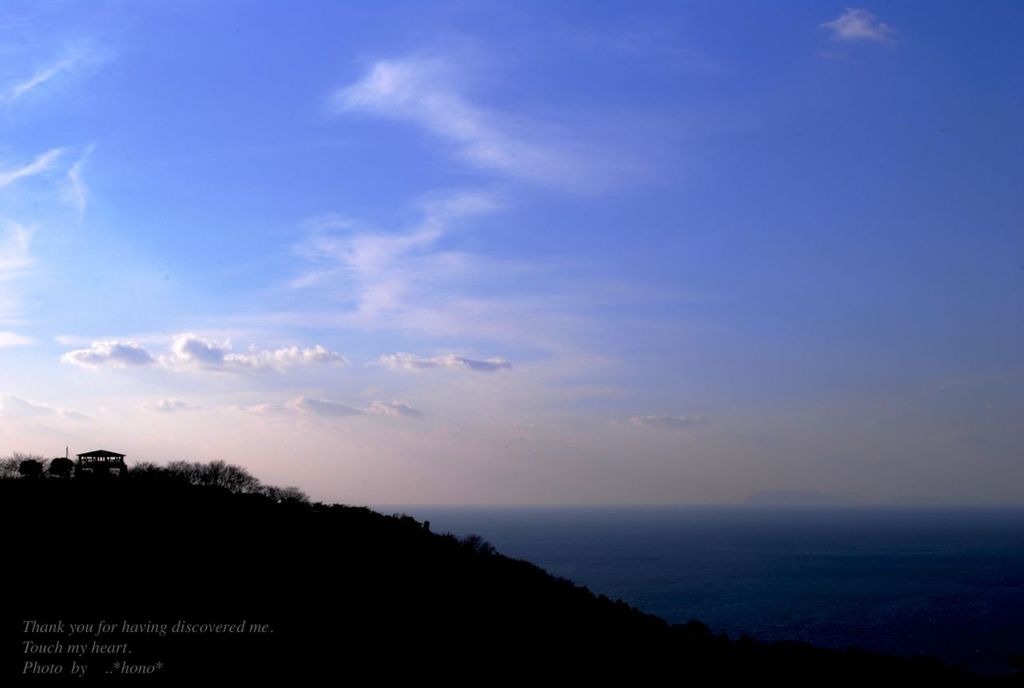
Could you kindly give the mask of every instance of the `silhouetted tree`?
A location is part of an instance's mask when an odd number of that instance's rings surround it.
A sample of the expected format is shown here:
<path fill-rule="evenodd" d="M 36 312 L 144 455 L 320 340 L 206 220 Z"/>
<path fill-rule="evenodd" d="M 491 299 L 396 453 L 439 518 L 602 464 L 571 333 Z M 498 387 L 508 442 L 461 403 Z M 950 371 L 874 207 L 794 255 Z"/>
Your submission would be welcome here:
<path fill-rule="evenodd" d="M 168 476 L 174 477 L 195 485 L 200 484 L 199 475 L 200 477 L 200 464 L 195 462 L 178 461 L 174 461 L 167 464 L 165 468 Z"/>
<path fill-rule="evenodd" d="M 261 486 L 259 492 L 277 503 L 285 503 L 308 504 L 310 500 L 307 495 L 298 488 L 293 486 L 283 488 L 279 488 L 274 486 Z"/>
<path fill-rule="evenodd" d="M 260 481 L 249 473 L 245 468 L 218 460 L 205 464 L 196 462 L 176 461 L 168 463 L 165 469 L 167 476 L 180 479 L 193 485 L 201 485 L 219 487 L 226 489 L 233 493 L 240 494 L 259 493 L 261 489 Z M 151 465 L 146 467 L 146 471 L 152 472 L 156 467 Z"/>
<path fill-rule="evenodd" d="M 198 471 L 199 478 L 201 484 L 223 487 L 230 489 L 228 485 L 231 481 L 229 474 L 228 465 L 223 461 L 213 461 L 204 465 L 200 464 Z"/>
<path fill-rule="evenodd" d="M 67 458 L 61 457 L 60 458 L 56 458 L 51 461 L 47 471 L 48 475 L 60 478 L 65 478 L 70 477 L 74 467 L 74 462 Z"/>
<path fill-rule="evenodd" d="M 495 548 L 478 534 L 469 534 L 460 540 L 462 545 L 476 552 L 487 555 L 495 553 Z"/>
<path fill-rule="evenodd" d="M 21 459 L 12 456 L 1 458 L 0 461 L 0 478 L 14 478 L 20 475 L 19 470 Z"/>
<path fill-rule="evenodd" d="M 0 478 L 14 478 L 22 476 L 21 467 L 22 462 L 27 461 L 37 461 L 40 465 L 40 469 L 44 470 L 47 462 L 43 457 L 39 455 L 20 452 L 12 452 L 12 454 L 0 460 Z"/>
<path fill-rule="evenodd" d="M 165 469 L 162 467 L 152 462 L 139 462 L 132 465 L 130 469 L 130 473 L 135 476 L 150 475 L 159 475 L 165 473 Z"/>
<path fill-rule="evenodd" d="M 258 492 L 261 483 L 244 468 L 236 465 L 227 464 L 222 461 L 216 461 L 208 464 L 207 470 L 211 484 L 223 487 L 234 493 L 248 494 Z"/>

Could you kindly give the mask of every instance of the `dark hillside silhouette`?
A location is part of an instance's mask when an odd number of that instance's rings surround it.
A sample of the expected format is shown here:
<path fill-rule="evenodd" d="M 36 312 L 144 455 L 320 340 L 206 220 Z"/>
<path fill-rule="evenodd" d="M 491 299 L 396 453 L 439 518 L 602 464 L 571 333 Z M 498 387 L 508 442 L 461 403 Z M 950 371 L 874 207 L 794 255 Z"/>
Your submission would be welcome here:
<path fill-rule="evenodd" d="M 408 682 L 434 678 L 487 685 L 503 680 L 534 683 L 556 678 L 621 680 L 635 686 L 664 678 L 677 685 L 730 685 L 740 681 L 803 683 L 969 684 L 979 679 L 929 660 L 892 658 L 856 651 L 830 651 L 796 643 L 768 645 L 716 635 L 698 621 L 676 626 L 553 576 L 527 562 L 504 557 L 479 536 L 463 538 L 434 533 L 409 516 L 386 516 L 361 507 L 311 503 L 298 489 L 265 487 L 244 469 L 221 462 L 202 464 L 180 462 L 164 467 L 141 463 L 117 479 L 13 478 L 0 480 L 0 506 L 6 531 L 1 682 L 19 677 L 26 657 L 20 652 L 24 620 L 155 623 L 228 623 L 269 624 L 262 634 L 109 635 L 103 642 L 130 642 L 133 660 L 163 663 L 159 673 L 134 679 L 139 684 L 187 685 L 186 681 L 209 680 L 235 686 L 259 679 L 262 685 L 313 685 L 314 677 L 331 677 L 332 684 L 356 685 L 358 677 Z"/>

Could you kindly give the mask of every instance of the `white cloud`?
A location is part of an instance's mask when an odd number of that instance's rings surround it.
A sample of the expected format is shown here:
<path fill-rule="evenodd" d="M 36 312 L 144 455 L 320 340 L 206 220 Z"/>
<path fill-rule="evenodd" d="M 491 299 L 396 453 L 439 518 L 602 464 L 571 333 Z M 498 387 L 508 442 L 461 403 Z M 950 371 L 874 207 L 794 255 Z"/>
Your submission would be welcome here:
<path fill-rule="evenodd" d="M 367 413 L 390 416 L 398 416 L 416 418 L 422 417 L 422 412 L 416 409 L 407 403 L 395 401 L 390 402 L 380 401 L 373 401 L 367 409 Z"/>
<path fill-rule="evenodd" d="M 273 370 L 282 372 L 289 368 L 302 365 L 328 364 L 341 365 L 349 363 L 344 357 L 319 345 L 309 348 L 295 346 L 269 350 L 261 350 L 252 345 L 246 353 L 234 353 L 229 339 L 221 342 L 203 338 L 191 333 L 183 333 L 174 337 L 171 342 L 170 353 L 156 357 L 135 341 L 121 342 L 114 340 L 92 342 L 91 347 L 70 351 L 61 356 L 61 362 L 89 368 L 143 366 L 157 365 L 170 370 L 200 370 L 234 372 Z"/>
<path fill-rule="evenodd" d="M 302 348 L 295 346 L 271 350 L 260 350 L 253 348 L 246 354 L 229 354 L 224 358 L 228 363 L 256 369 L 271 368 L 278 370 L 297 365 L 324 364 L 332 364 L 343 365 L 349 363 L 345 357 L 318 344 L 311 348 Z"/>
<path fill-rule="evenodd" d="M 495 357 L 484 359 L 473 359 L 453 354 L 445 354 L 432 357 L 419 357 L 412 354 L 399 352 L 394 354 L 381 356 L 379 360 L 383 365 L 396 370 L 419 370 L 437 368 L 463 369 L 481 372 L 492 372 L 504 369 L 512 369 L 512 364 L 503 358 Z"/>
<path fill-rule="evenodd" d="M 630 417 L 629 422 L 638 427 L 679 428 L 686 428 L 706 425 L 709 423 L 708 419 L 702 416 L 685 416 L 663 415 L 647 415 Z"/>
<path fill-rule="evenodd" d="M 462 94 L 460 71 L 449 62 L 437 59 L 409 58 L 377 61 L 360 80 L 334 93 L 332 103 L 336 112 L 361 112 L 387 118 L 412 122 L 454 145 L 459 156 L 474 166 L 517 178 L 564 188 L 575 189 L 600 185 L 601 164 L 578 144 L 572 145 L 573 131 L 555 131 L 551 125 L 513 119 L 475 105 Z"/>
<path fill-rule="evenodd" d="M 82 420 L 89 419 L 87 415 L 74 410 L 56 407 L 46 403 L 32 400 L 10 394 L 0 394 L 0 415 L 15 418 L 29 418 L 54 416 L 74 420 Z"/>
<path fill-rule="evenodd" d="M 175 413 L 181 411 L 188 411 L 201 410 L 201 406 L 192 405 L 180 400 L 174 399 L 168 399 L 164 398 L 154 402 L 143 404 L 143 408 L 150 411 L 165 413 Z"/>
<path fill-rule="evenodd" d="M 134 342 L 130 341 L 122 342 L 116 340 L 94 341 L 90 347 L 71 351 L 62 355 L 60 359 L 62 363 L 88 368 L 112 367 L 117 368 L 138 367 L 151 365 L 156 361 L 145 348 Z"/>
<path fill-rule="evenodd" d="M 209 368 L 220 368 L 224 366 L 226 355 L 231 346 L 229 341 L 219 343 L 201 338 L 191 333 L 186 333 L 177 336 L 172 340 L 170 356 L 161 356 L 161 363 L 168 367 L 183 365 L 192 365 Z"/>
<path fill-rule="evenodd" d="M 821 27 L 829 29 L 834 40 L 847 41 L 862 41 L 893 42 L 896 30 L 890 26 L 878 20 L 874 14 L 864 9 L 848 8 L 837 19 L 821 23 Z"/>
<path fill-rule="evenodd" d="M 0 188 L 7 186 L 11 184 L 19 179 L 36 175 L 46 171 L 51 168 L 56 159 L 63 153 L 63 148 L 56 148 L 47 151 L 39 155 L 31 162 L 16 168 L 0 171 Z"/>
<path fill-rule="evenodd" d="M 302 396 L 287 402 L 286 406 L 298 412 L 326 418 L 333 418 L 363 415 L 363 411 L 339 402 L 323 399 L 318 399 Z"/>
<path fill-rule="evenodd" d="M 253 346 L 245 353 L 234 353 L 229 340 L 219 342 L 205 339 L 191 333 L 182 333 L 172 340 L 170 355 L 160 356 L 159 362 L 162 366 L 173 369 L 188 368 L 197 368 L 206 370 L 239 372 L 271 369 L 281 371 L 297 365 L 324 364 L 344 365 L 348 362 L 344 357 L 319 345 L 309 348 L 295 346 L 271 350 L 261 350 Z"/>
<path fill-rule="evenodd" d="M 0 331 L 0 348 L 27 345 L 35 342 L 34 338 L 7 331 Z"/>

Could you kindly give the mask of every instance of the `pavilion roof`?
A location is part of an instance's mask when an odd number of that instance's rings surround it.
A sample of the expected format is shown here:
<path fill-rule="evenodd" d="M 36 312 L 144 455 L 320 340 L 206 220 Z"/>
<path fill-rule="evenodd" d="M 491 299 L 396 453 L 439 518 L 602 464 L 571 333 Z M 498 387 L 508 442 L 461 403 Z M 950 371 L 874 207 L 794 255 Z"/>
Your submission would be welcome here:
<path fill-rule="evenodd" d="M 89 458 L 125 458 L 124 454 L 119 453 L 106 450 L 94 450 L 86 453 L 76 454 L 76 456 L 80 458 L 84 457 Z"/>

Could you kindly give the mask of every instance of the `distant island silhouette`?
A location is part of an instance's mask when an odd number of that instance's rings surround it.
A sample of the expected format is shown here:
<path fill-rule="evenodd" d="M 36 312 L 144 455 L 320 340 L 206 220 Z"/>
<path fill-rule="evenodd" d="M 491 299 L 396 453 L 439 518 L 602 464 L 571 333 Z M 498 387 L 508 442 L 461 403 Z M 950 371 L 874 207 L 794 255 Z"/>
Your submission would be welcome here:
<path fill-rule="evenodd" d="M 193 680 L 311 685 L 318 678 L 416 681 L 431 678 L 487 685 L 498 681 L 535 682 L 564 679 L 714 685 L 745 681 L 815 684 L 876 681 L 950 685 L 1012 682 L 1014 677 L 979 677 L 928 658 L 889 657 L 858 650 L 831 650 L 794 642 L 768 644 L 717 634 L 698 621 L 675 625 L 547 573 L 531 563 L 503 556 L 477 534 L 462 538 L 438 532 L 406 515 L 384 515 L 363 507 L 311 502 L 299 489 L 265 486 L 244 468 L 221 462 L 136 463 L 114 475 L 35 457 L 16 456 L 0 461 L 0 509 L 6 529 L 5 600 L 0 641 L 3 680 L 69 680 L 69 676 L 32 675 L 54 657 L 47 648 L 73 654 L 79 641 L 92 679 L 174 685 Z M 69 623 L 92 624 L 88 631 L 75 634 Z"/>
<path fill-rule="evenodd" d="M 856 493 L 826 493 L 810 490 L 782 489 L 763 490 L 750 494 L 743 500 L 744 504 L 752 505 L 791 506 L 853 506 L 869 504 L 867 500 L 862 496 Z"/>

